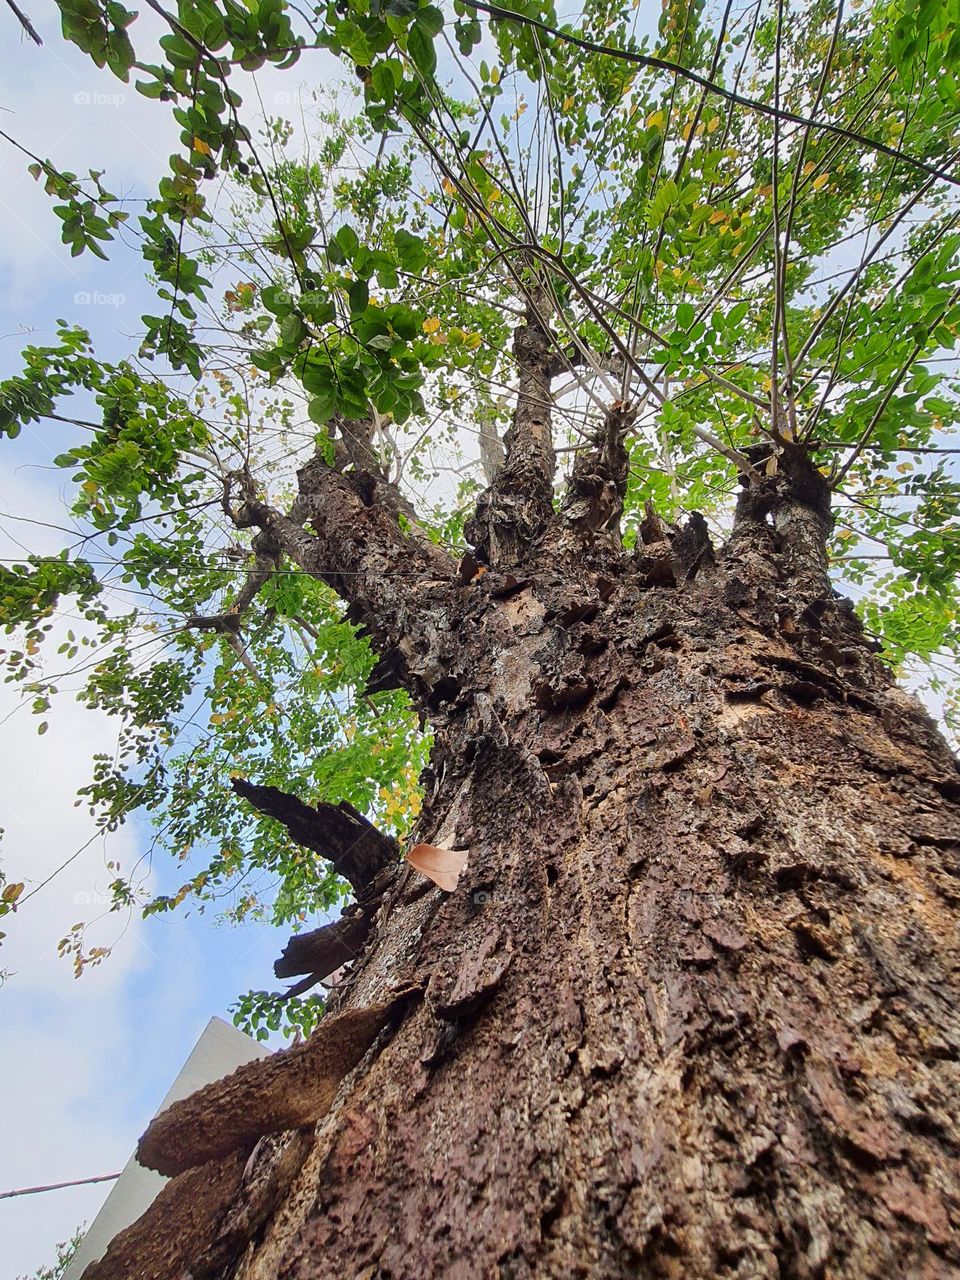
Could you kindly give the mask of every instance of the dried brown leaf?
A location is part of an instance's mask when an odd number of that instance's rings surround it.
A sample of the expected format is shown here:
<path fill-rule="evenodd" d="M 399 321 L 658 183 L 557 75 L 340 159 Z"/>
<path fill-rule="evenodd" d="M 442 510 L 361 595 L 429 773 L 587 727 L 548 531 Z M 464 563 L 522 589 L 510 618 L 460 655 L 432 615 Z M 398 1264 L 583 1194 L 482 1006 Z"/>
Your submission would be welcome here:
<path fill-rule="evenodd" d="M 414 846 L 407 852 L 406 859 L 414 868 L 430 879 L 446 892 L 452 892 L 456 889 L 459 877 L 467 862 L 467 852 L 460 850 L 452 850 L 430 844 L 422 843 Z"/>

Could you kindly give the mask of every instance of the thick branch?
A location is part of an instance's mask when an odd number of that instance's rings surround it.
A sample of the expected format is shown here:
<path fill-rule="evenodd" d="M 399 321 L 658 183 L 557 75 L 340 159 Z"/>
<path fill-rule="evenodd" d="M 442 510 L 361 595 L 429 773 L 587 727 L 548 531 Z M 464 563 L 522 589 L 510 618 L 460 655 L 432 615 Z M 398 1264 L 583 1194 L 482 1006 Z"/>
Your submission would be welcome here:
<path fill-rule="evenodd" d="M 592 446 L 578 452 L 570 476 L 563 508 L 565 517 L 581 531 L 589 535 L 602 531 L 610 531 L 616 539 L 626 492 L 630 460 L 624 443 L 626 434 L 636 417 L 636 411 L 618 402 L 607 414 L 597 429 Z"/>
<path fill-rule="evenodd" d="M 285 826 L 293 840 L 331 861 L 337 873 L 349 881 L 358 900 L 364 900 L 381 870 L 397 861 L 399 850 L 396 840 L 381 832 L 347 802 L 310 806 L 297 797 L 271 786 L 258 785 L 241 778 L 235 778 L 230 782 L 235 792 L 262 813 Z M 291 972 L 308 972 L 300 969 Z"/>
<path fill-rule="evenodd" d="M 515 330 L 513 348 L 519 375 L 517 402 L 511 426 L 504 437 L 506 457 L 493 482 L 479 500 L 477 510 L 465 528 L 466 536 L 475 545 L 478 559 L 495 567 L 514 567 L 524 562 L 553 517 L 553 480 L 556 464 L 552 433 L 552 399 L 551 384 L 555 363 L 553 355 L 555 340 L 549 332 L 544 291 L 538 288 L 528 296 L 524 323 Z"/>
<path fill-rule="evenodd" d="M 431 652 L 437 634 L 446 630 L 446 596 L 456 585 L 456 566 L 448 554 L 414 526 L 404 533 L 380 483 L 368 471 L 339 472 L 317 455 L 298 471 L 299 493 L 288 516 L 257 497 L 249 477 L 242 480 L 243 502 L 229 514 L 239 528 L 258 526 L 272 537 L 285 555 L 303 570 L 331 586 L 350 606 L 348 617 L 366 627 L 382 657 L 390 660 L 400 682 L 423 703 L 441 674 Z"/>
<path fill-rule="evenodd" d="M 362 911 L 357 910 L 345 915 L 332 923 L 312 931 L 292 936 L 274 966 L 275 975 L 279 980 L 302 975 L 312 975 L 315 981 L 320 981 L 345 964 L 356 959 L 363 947 L 371 927 L 371 916 Z"/>
<path fill-rule="evenodd" d="M 308 1041 L 267 1058 L 240 1065 L 232 1074 L 171 1105 L 153 1120 L 138 1144 L 137 1161 L 170 1177 L 211 1160 L 225 1158 L 238 1150 L 249 1151 L 261 1136 L 313 1123 L 330 1109 L 344 1076 L 355 1067 L 387 1024 L 401 1012 L 420 991 L 408 988 L 393 993 L 385 1002 L 362 1009 L 351 1009 L 335 1017 L 325 1017 Z"/>
<path fill-rule="evenodd" d="M 788 441 L 761 444 L 748 451 L 752 462 L 765 472 L 760 482 L 747 481 L 738 501 L 733 533 L 727 547 L 727 557 L 741 562 L 747 570 L 747 577 L 759 582 L 785 580 L 795 600 L 808 602 L 830 594 L 826 546 L 832 524 L 829 485 L 802 448 Z"/>
<path fill-rule="evenodd" d="M 278 567 L 281 551 L 280 546 L 268 531 L 261 530 L 252 540 L 252 548 L 255 558 L 254 565 L 249 569 L 244 582 L 234 601 L 227 610 L 212 616 L 194 615 L 188 617 L 184 625 L 187 629 L 210 630 L 237 637 L 241 629 L 243 614 Z"/>
<path fill-rule="evenodd" d="M 347 419 L 335 417 L 331 425 L 334 431 L 334 455 L 336 468 L 342 471 L 352 466 L 358 472 L 370 473 L 376 480 L 379 492 L 384 502 L 391 510 L 403 514 L 408 520 L 415 521 L 417 517 L 414 507 L 403 495 L 398 486 L 391 482 L 381 457 L 374 445 L 374 437 L 378 429 L 373 413 L 365 419 Z"/>

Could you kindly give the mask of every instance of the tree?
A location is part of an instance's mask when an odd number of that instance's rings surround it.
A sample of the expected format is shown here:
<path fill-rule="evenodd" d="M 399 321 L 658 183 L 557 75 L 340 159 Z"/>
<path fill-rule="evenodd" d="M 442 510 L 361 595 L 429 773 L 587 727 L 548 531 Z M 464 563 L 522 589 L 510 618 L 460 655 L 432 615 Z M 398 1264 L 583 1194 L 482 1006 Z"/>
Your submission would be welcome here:
<path fill-rule="evenodd" d="M 939 1276 L 957 1271 L 957 764 L 931 719 L 895 682 L 891 665 L 954 653 L 957 485 L 948 459 L 958 403 L 945 358 L 958 325 L 956 5 L 707 9 L 668 2 L 655 33 L 637 34 L 632 10 L 597 0 L 574 25 L 546 6 L 341 1 L 307 16 L 279 1 L 184 0 L 167 23 L 157 64 L 137 59 L 121 4 L 60 0 L 66 37 L 176 111 L 184 145 L 138 229 L 165 313 L 146 319 L 141 359 L 108 366 L 70 326 L 1 388 L 4 427 L 49 417 L 80 387 L 103 415 L 58 463 L 75 474 L 86 551 L 5 571 L 5 622 L 26 632 L 8 665 L 45 716 L 57 678 L 40 664 L 61 598 L 83 611 L 86 631 L 61 641 L 68 660 L 91 648 L 85 699 L 123 719 L 119 760 L 99 760 L 88 798 L 107 828 L 143 806 L 177 856 L 215 851 L 175 898 L 213 899 L 242 868 L 278 877 L 269 907 L 279 925 L 350 891 L 354 901 L 333 925 L 292 938 L 277 968 L 297 995 L 337 973 L 323 1008 L 248 997 L 247 1015 L 314 1028 L 308 1039 L 171 1107 L 140 1140 L 140 1159 L 174 1179 L 88 1276 Z M 301 162 L 281 121 L 255 144 L 227 72 L 288 63 L 320 46 L 351 64 L 364 109 Z M 101 250 L 125 213 L 105 188 L 33 157 L 74 251 Z M 483 475 L 418 498 L 404 484 L 453 460 L 466 428 L 476 432 Z M 236 226 L 215 225 L 201 187 L 221 170 L 234 178 Z M 115 572 L 152 599 L 124 613 L 105 594 Z M 93 958 L 79 935 L 64 942 L 80 970 Z M 116 905 L 136 901 L 136 884 L 118 870 Z M 858 614 L 833 583 L 868 588 Z M 209 280 L 233 272 L 220 309 Z M 21 911 L 28 897 L 18 880 L 6 900 Z M 140 644 L 168 647 L 143 664 Z"/>
<path fill-rule="evenodd" d="M 83 1237 L 83 1227 L 81 1226 L 74 1233 L 70 1240 L 56 1243 L 56 1259 L 50 1267 L 40 1267 L 31 1278 L 24 1277 L 20 1280 L 60 1280 L 74 1255 Z"/>

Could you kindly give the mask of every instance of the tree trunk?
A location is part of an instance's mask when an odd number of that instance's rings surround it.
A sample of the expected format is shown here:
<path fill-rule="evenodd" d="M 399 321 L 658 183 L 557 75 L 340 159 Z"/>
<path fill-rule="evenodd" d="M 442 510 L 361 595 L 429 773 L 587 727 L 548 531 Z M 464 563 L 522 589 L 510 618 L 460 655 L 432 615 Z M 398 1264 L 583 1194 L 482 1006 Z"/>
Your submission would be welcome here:
<path fill-rule="evenodd" d="M 424 995 L 375 1041 L 316 1127 L 260 1145 L 247 1169 L 284 1167 L 259 1213 L 243 1188 L 210 1233 L 220 1241 L 189 1272 L 238 1280 L 399 1280 L 552 1277 L 925 1277 L 960 1275 L 958 932 L 959 776 L 953 759 L 919 704 L 898 690 L 864 642 L 852 612 L 830 596 L 786 606 L 784 590 L 810 576 L 775 555 L 777 531 L 754 511 L 719 561 L 684 554 L 684 537 L 655 524 L 616 582 L 540 558 L 526 584 L 492 571 L 459 588 L 449 628 L 430 657 L 446 672 L 434 716 L 438 736 L 418 839 L 470 852 L 456 892 L 445 894 L 408 867 L 397 872 L 351 980 L 335 994 L 341 1011 L 384 1005 L 397 990 L 419 985 Z"/>
<path fill-rule="evenodd" d="M 140 1150 L 190 1191 L 205 1160 L 210 1184 L 227 1188 L 208 1220 L 203 1253 L 133 1226 L 86 1280 L 426 1280 L 668 1277 L 680 1280 L 960 1276 L 960 1019 L 958 1015 L 960 782 L 955 761 L 920 706 L 896 688 L 846 603 L 830 592 L 824 545 L 830 517 L 825 482 L 795 446 L 753 450 L 731 540 L 717 555 L 698 516 L 678 531 L 647 510 L 635 552 L 623 553 L 617 525 L 626 471 L 621 442 L 632 414 L 618 405 L 577 461 L 567 503 L 556 514 L 546 496 L 553 465 L 543 335 L 531 318 L 514 347 L 530 363 L 501 468 L 473 521 L 475 553 L 457 569 L 426 539 L 405 537 L 376 477 L 307 465 L 289 518 L 246 491 L 236 522 L 263 530 L 285 556 L 334 584 L 375 637 L 386 676 L 406 684 L 437 735 L 416 839 L 468 854 L 456 891 L 447 894 L 404 863 L 358 870 L 361 953 L 309 1044 L 208 1088 L 149 1129 Z M 250 787 L 255 803 L 310 826 L 313 810 Z M 322 969 L 335 937 L 314 939 Z"/>

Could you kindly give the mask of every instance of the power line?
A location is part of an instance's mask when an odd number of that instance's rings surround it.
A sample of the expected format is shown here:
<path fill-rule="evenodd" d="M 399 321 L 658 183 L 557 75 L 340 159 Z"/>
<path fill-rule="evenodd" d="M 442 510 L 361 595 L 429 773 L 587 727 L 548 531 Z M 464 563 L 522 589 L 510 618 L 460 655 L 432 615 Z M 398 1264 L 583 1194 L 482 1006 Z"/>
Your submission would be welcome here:
<path fill-rule="evenodd" d="M 245 566 L 222 565 L 212 563 L 181 567 L 177 562 L 152 562 L 141 566 L 125 560 L 90 559 L 82 556 L 73 561 L 60 561 L 58 557 L 40 557 L 47 562 L 64 563 L 75 565 L 82 563 L 95 567 L 105 567 L 137 571 L 162 569 L 178 573 L 196 574 L 207 572 L 246 574 L 249 570 Z M 365 577 L 368 571 L 358 570 L 343 570 L 332 567 L 319 567 L 313 570 L 281 568 L 271 572 L 278 576 L 288 575 L 316 577 L 320 575 L 343 577 Z M 429 578 L 435 576 L 425 571 L 411 570 L 407 571 L 376 572 L 379 578 Z M 26 556 L 14 557 L 0 557 L 0 564 L 22 565 L 26 568 L 31 568 Z"/>
<path fill-rule="evenodd" d="M 708 92 L 735 104 L 749 108 L 774 119 L 829 133 L 853 141 L 955 186 L 960 186 L 960 178 L 913 156 L 855 131 L 827 121 L 816 120 L 742 95 L 719 84 L 682 65 L 656 57 L 597 43 L 550 26 L 538 19 L 479 0 L 462 0 L 467 8 L 487 14 L 496 20 L 528 26 L 581 49 L 656 70 L 660 70 L 695 83 Z"/>
<path fill-rule="evenodd" d="M 121 1171 L 115 1173 L 75 1180 L 6 1191 L 0 1194 L 0 1200 L 11 1198 L 48 1192 L 67 1188 L 117 1180 L 121 1175 Z"/>

